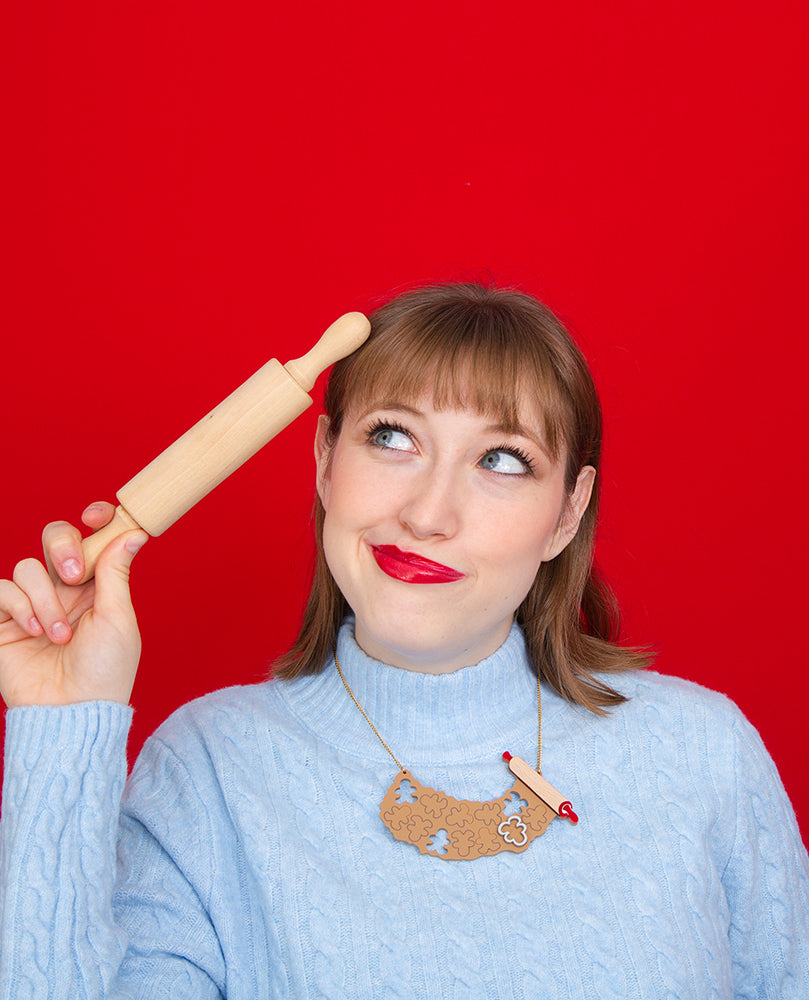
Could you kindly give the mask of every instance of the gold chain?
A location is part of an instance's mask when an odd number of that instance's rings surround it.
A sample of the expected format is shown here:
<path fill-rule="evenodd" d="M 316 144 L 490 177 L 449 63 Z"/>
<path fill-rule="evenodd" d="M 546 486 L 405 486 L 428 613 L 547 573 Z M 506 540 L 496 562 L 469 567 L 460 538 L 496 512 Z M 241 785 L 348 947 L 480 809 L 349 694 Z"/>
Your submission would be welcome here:
<path fill-rule="evenodd" d="M 341 680 L 349 696 L 382 745 L 397 765 L 400 771 L 406 770 L 382 737 L 354 695 L 343 674 L 335 651 L 334 657 L 337 670 Z M 538 675 L 537 680 L 538 708 L 538 740 L 537 773 L 541 774 L 542 738 L 542 712 L 541 683 Z"/>
<path fill-rule="evenodd" d="M 537 765 L 537 773 L 541 775 L 542 749 L 542 707 L 541 684 L 539 673 L 537 677 L 538 717 L 538 742 Z"/>
<path fill-rule="evenodd" d="M 335 662 L 337 670 L 346 690 L 354 703 L 380 742 L 398 766 L 400 771 L 406 770 L 395 756 L 390 748 L 378 731 L 354 695 L 343 674 L 335 650 Z"/>

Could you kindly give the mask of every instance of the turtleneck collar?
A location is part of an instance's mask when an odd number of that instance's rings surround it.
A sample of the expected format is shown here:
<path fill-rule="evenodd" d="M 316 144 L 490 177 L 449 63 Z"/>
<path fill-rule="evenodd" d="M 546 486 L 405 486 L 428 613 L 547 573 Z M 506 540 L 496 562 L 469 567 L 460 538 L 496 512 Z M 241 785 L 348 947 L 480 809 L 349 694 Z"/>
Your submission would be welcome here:
<path fill-rule="evenodd" d="M 355 697 L 405 768 L 437 763 L 454 764 L 489 759 L 507 749 L 518 754 L 536 755 L 537 733 L 537 681 L 529 665 L 522 633 L 515 624 L 501 648 L 483 661 L 448 674 L 426 674 L 382 664 L 366 655 L 355 642 L 353 619 L 349 617 L 338 632 L 337 654 L 344 676 Z M 346 691 L 331 660 L 322 674 L 285 683 L 293 711 L 309 729 L 341 750 L 375 760 L 390 759 Z M 543 718 L 550 721 L 562 701 L 543 685 Z"/>

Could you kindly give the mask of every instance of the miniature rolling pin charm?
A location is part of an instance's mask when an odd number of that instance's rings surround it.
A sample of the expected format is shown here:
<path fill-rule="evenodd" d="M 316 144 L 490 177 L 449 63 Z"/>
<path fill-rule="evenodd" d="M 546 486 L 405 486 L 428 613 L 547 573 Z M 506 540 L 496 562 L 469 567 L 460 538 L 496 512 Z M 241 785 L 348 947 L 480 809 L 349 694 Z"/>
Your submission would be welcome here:
<path fill-rule="evenodd" d="M 535 770 L 519 757 L 512 756 L 507 750 L 502 756 L 508 763 L 509 771 L 544 801 L 560 817 L 569 819 L 575 825 L 578 821 L 578 817 L 573 811 L 571 803 L 567 800 Z"/>
<path fill-rule="evenodd" d="M 330 365 L 351 353 L 366 340 L 370 331 L 369 320 L 360 312 L 350 312 L 335 321 L 306 355 L 282 365 L 275 359 L 271 360 L 155 459 L 117 492 L 119 505 L 110 524 L 82 541 L 86 568 L 82 582 L 91 578 L 99 555 L 109 541 L 128 530 L 140 527 L 151 536 L 158 536 L 301 414 L 313 401 L 308 394 L 321 372 Z"/>

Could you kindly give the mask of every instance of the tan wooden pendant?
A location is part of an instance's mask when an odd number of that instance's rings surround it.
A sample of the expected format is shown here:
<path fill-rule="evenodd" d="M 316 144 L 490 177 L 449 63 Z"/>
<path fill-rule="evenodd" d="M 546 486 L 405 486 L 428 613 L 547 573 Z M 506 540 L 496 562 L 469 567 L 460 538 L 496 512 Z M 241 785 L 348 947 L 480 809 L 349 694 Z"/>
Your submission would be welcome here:
<path fill-rule="evenodd" d="M 380 817 L 395 839 L 416 846 L 421 853 L 445 860 L 473 860 L 507 851 L 519 853 L 525 850 L 535 838 L 544 833 L 554 816 L 559 815 L 575 824 L 579 821 L 569 801 L 541 775 L 542 732 L 541 688 L 537 679 L 538 707 L 538 753 L 537 770 L 533 769 L 522 759 L 506 752 L 502 755 L 516 781 L 501 799 L 487 801 L 458 800 L 441 791 L 420 784 L 400 762 L 355 697 L 345 678 L 335 652 L 335 666 L 346 691 L 384 748 L 401 770 L 384 796 L 380 808 Z"/>
<path fill-rule="evenodd" d="M 381 804 L 380 818 L 396 839 L 416 846 L 421 853 L 445 860 L 471 860 L 507 851 L 518 853 L 524 851 L 534 839 L 544 833 L 557 812 L 518 777 L 502 798 L 485 802 L 456 799 L 430 787 L 421 785 L 406 769 L 402 769 L 388 790 Z"/>

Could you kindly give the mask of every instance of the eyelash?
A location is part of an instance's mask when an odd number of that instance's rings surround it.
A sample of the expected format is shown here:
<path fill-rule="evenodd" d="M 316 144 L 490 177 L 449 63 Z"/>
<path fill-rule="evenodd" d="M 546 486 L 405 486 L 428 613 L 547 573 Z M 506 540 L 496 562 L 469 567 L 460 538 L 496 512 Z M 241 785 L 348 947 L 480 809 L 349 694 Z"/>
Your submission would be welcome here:
<path fill-rule="evenodd" d="M 366 433 L 368 443 L 374 447 L 383 449 L 386 447 L 375 442 L 374 438 L 382 431 L 392 431 L 403 434 L 412 440 L 412 435 L 407 429 L 400 424 L 394 422 L 381 420 L 376 420 L 368 429 Z"/>
<path fill-rule="evenodd" d="M 527 473 L 534 474 L 535 468 L 534 462 L 527 454 L 527 453 L 517 446 L 504 444 L 487 450 L 486 454 L 493 452 L 501 452 L 509 455 L 515 458 L 525 466 Z"/>
<path fill-rule="evenodd" d="M 377 420 L 366 430 L 366 437 L 369 444 L 374 447 L 384 449 L 385 446 L 376 443 L 374 439 L 377 434 L 386 430 L 400 433 L 412 439 L 411 433 L 401 424 L 394 422 L 382 420 Z M 532 459 L 519 447 L 509 444 L 503 444 L 486 450 L 485 454 L 500 452 L 507 454 L 515 458 L 525 466 L 526 474 L 534 475 L 535 465 Z M 488 470 L 494 474 L 502 476 L 516 474 L 499 473 L 494 470 Z"/>

